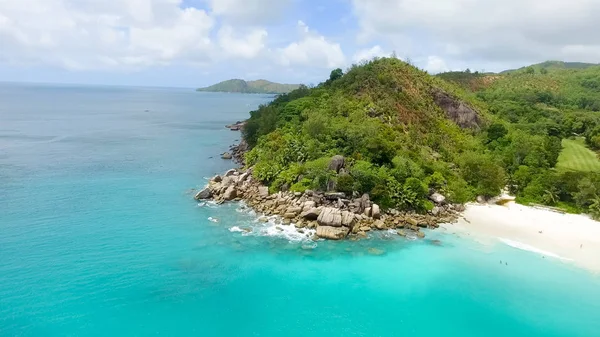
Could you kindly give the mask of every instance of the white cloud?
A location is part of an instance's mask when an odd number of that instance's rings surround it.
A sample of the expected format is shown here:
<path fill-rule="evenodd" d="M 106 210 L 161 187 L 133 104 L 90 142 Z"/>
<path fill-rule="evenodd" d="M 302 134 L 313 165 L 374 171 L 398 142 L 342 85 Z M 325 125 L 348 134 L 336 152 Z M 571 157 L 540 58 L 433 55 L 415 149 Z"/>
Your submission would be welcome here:
<path fill-rule="evenodd" d="M 436 74 L 442 72 L 448 71 L 449 69 L 445 61 L 441 58 L 437 56 L 430 56 L 427 58 L 427 62 L 425 66 L 425 71 L 426 69 L 429 73 Z"/>
<path fill-rule="evenodd" d="M 267 22 L 271 22 L 282 18 L 281 13 L 291 4 L 291 0 L 209 0 L 210 6 L 215 14 L 226 18 L 239 24 L 263 24 Z"/>
<path fill-rule="evenodd" d="M 384 40 L 391 44 L 395 41 L 410 41 L 402 45 L 411 49 L 409 53 L 414 57 L 427 57 L 427 55 L 445 53 L 457 60 L 482 60 L 493 63 L 512 62 L 526 62 L 550 59 L 573 59 L 597 63 L 600 58 L 600 35 L 595 32 L 600 31 L 600 1 L 594 0 L 490 0 L 486 1 L 474 0 L 353 0 L 354 13 L 358 19 L 360 28 L 359 40 L 368 41 L 375 38 Z"/>
<path fill-rule="evenodd" d="M 235 57 L 240 57 L 246 59 L 255 58 L 264 50 L 268 34 L 266 30 L 262 29 L 252 29 L 243 37 L 236 36 L 234 30 L 231 26 L 225 26 L 220 29 L 218 34 L 219 38 L 219 44 L 227 56 L 228 55 Z"/>
<path fill-rule="evenodd" d="M 375 57 L 386 57 L 391 55 L 391 53 L 384 52 L 380 45 L 376 45 L 374 46 L 366 49 L 362 49 L 356 52 L 353 57 L 354 62 L 359 62 L 367 60 L 367 61 L 372 59 Z"/>
<path fill-rule="evenodd" d="M 176 60 L 186 60 L 192 62 L 205 61 L 211 57 L 212 44 L 209 34 L 215 22 L 205 11 L 193 8 L 180 8 L 181 0 L 113 0 L 78 2 L 67 0 L 21 0 L 19 1 L 0 1 L 0 61 L 16 64 L 39 64 L 62 67 L 70 69 L 97 69 L 127 67 L 138 67 L 169 64 Z"/>
<path fill-rule="evenodd" d="M 280 63 L 286 66 L 309 66 L 317 68 L 333 68 L 345 66 L 346 59 L 339 43 L 330 42 L 323 36 L 310 30 L 308 26 L 303 22 L 299 20 L 298 27 L 301 36 L 299 41 L 291 43 L 284 48 L 278 50 Z"/>

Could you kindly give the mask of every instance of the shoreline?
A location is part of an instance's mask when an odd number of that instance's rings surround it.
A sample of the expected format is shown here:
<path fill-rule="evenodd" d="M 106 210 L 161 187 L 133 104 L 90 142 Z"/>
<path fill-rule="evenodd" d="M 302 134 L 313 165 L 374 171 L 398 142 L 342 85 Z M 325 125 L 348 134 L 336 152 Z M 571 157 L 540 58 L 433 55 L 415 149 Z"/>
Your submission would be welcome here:
<path fill-rule="evenodd" d="M 259 221 L 271 216 L 279 216 L 283 225 L 293 224 L 297 229 L 316 230 L 312 240 L 324 239 L 335 240 L 349 239 L 356 240 L 368 237 L 367 232 L 393 230 L 400 236 L 411 238 L 424 238 L 426 234 L 420 230 L 426 228 L 438 228 L 440 224 L 453 222 L 457 220 L 464 206 L 445 203 L 443 196 L 434 194 L 432 200 L 437 201 L 434 210 L 428 214 L 407 213 L 394 210 L 383 210 L 369 199 L 368 194 L 352 198 L 340 192 L 321 192 L 308 190 L 303 193 L 297 192 L 284 192 L 270 193 L 267 186 L 261 184 L 252 177 L 252 168 L 245 171 L 238 169 L 230 169 L 225 174 L 213 177 L 206 186 L 195 194 L 194 200 L 213 200 L 218 204 L 230 201 L 243 201 L 257 213 Z"/>
<path fill-rule="evenodd" d="M 595 273 L 600 273 L 600 223 L 586 216 L 556 212 L 552 210 L 535 207 L 521 205 L 514 202 L 510 202 L 504 205 L 493 205 L 467 204 L 465 210 L 456 223 L 440 225 L 451 234 L 465 235 L 485 245 L 505 244 L 514 248 L 524 250 L 583 268 Z"/>

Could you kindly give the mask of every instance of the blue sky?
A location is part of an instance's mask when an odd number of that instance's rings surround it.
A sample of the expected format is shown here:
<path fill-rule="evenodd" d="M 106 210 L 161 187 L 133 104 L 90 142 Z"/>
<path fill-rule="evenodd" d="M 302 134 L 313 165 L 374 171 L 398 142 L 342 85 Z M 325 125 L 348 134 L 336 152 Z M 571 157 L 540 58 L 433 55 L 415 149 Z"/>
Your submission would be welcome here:
<path fill-rule="evenodd" d="M 595 32 L 600 31 L 600 1 L 582 0 L 486 0 L 129 0 L 9 0 L 0 2 L 0 81 L 41 82 L 192 87 L 208 85 L 228 78 L 265 79 L 289 83 L 319 83 L 335 67 L 345 68 L 353 63 L 376 56 L 387 56 L 393 53 L 432 73 L 469 68 L 474 70 L 497 71 L 551 59 L 598 63 L 600 59 L 600 37 Z"/>

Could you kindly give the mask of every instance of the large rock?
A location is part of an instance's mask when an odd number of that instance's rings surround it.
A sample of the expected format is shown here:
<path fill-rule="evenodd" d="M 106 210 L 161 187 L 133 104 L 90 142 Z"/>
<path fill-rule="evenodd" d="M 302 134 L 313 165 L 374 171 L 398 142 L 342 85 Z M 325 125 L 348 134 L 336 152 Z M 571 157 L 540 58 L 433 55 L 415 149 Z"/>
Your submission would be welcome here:
<path fill-rule="evenodd" d="M 207 187 L 195 194 L 195 199 L 198 200 L 208 199 L 212 197 L 212 191 L 210 190 L 211 189 Z"/>
<path fill-rule="evenodd" d="M 328 167 L 330 170 L 334 170 L 337 173 L 344 167 L 345 163 L 345 159 L 344 157 L 340 155 L 337 155 L 332 157 Z"/>
<path fill-rule="evenodd" d="M 233 157 L 231 153 L 227 152 L 226 152 L 221 155 L 221 157 L 222 159 L 231 160 Z"/>
<path fill-rule="evenodd" d="M 317 221 L 318 221 L 319 225 L 324 226 L 342 227 L 342 214 L 340 210 L 336 208 L 328 207 L 324 207 L 318 217 Z"/>
<path fill-rule="evenodd" d="M 227 171 L 224 175 L 225 177 L 234 176 L 237 171 L 236 169 L 231 169 Z"/>
<path fill-rule="evenodd" d="M 353 228 L 356 219 L 354 213 L 347 211 L 342 211 L 342 219 L 341 221 L 343 226 Z"/>
<path fill-rule="evenodd" d="M 320 238 L 328 239 L 333 240 L 339 240 L 343 239 L 348 235 L 349 231 L 350 230 L 346 227 L 340 227 L 322 226 L 318 226 L 316 231 L 316 235 Z"/>
<path fill-rule="evenodd" d="M 269 191 L 267 186 L 259 186 L 258 188 L 259 196 L 262 197 L 268 197 L 269 195 Z"/>
<path fill-rule="evenodd" d="M 373 204 L 371 210 L 371 216 L 375 219 L 379 219 L 381 218 L 381 214 L 379 206 L 377 204 Z"/>
<path fill-rule="evenodd" d="M 227 187 L 237 184 L 238 180 L 239 180 L 239 176 L 229 175 L 231 176 L 225 176 L 222 181 L 221 184 L 222 186 Z"/>
<path fill-rule="evenodd" d="M 321 213 L 321 209 L 319 208 L 313 208 L 308 210 L 307 210 L 300 214 L 300 217 L 305 219 L 308 220 L 317 220 L 319 216 Z"/>
<path fill-rule="evenodd" d="M 371 204 L 370 199 L 368 194 L 364 194 L 360 197 L 362 198 L 355 199 L 354 203 L 358 206 L 358 213 L 363 213 L 366 208 L 371 206 Z"/>
<path fill-rule="evenodd" d="M 438 193 L 433 193 L 429 198 L 434 202 L 439 205 L 444 203 L 446 199 L 442 194 Z"/>
<path fill-rule="evenodd" d="M 307 211 L 316 207 L 316 205 L 315 201 L 311 200 L 307 200 L 309 201 L 305 201 L 302 208 L 303 211 Z"/>
<path fill-rule="evenodd" d="M 342 192 L 330 192 L 324 194 L 325 199 L 330 200 L 334 200 L 341 199 L 345 198 L 345 194 Z"/>
<path fill-rule="evenodd" d="M 442 208 L 437 206 L 435 206 L 431 211 L 432 215 L 437 216 L 442 212 Z"/>
<path fill-rule="evenodd" d="M 302 210 L 302 208 L 294 206 L 291 206 L 290 208 L 289 206 L 286 212 L 288 213 L 292 213 L 296 215 L 300 214 Z"/>
<path fill-rule="evenodd" d="M 235 185 L 230 185 L 225 191 L 223 195 L 223 198 L 227 201 L 229 201 L 235 199 L 237 196 L 237 190 Z"/>
<path fill-rule="evenodd" d="M 463 204 L 455 204 L 454 206 L 454 210 L 456 210 L 458 212 L 464 212 L 466 208 L 465 207 Z"/>
<path fill-rule="evenodd" d="M 467 128 L 478 129 L 482 123 L 482 119 L 480 117 L 478 112 L 464 102 L 440 89 L 435 89 L 432 91 L 434 102 L 446 113 L 447 117 L 463 128 Z"/>
<path fill-rule="evenodd" d="M 218 183 L 222 182 L 222 177 L 219 175 L 214 176 L 211 180 L 211 182 Z"/>
<path fill-rule="evenodd" d="M 387 228 L 385 224 L 382 220 L 376 220 L 373 224 L 373 226 L 379 230 L 383 230 Z"/>

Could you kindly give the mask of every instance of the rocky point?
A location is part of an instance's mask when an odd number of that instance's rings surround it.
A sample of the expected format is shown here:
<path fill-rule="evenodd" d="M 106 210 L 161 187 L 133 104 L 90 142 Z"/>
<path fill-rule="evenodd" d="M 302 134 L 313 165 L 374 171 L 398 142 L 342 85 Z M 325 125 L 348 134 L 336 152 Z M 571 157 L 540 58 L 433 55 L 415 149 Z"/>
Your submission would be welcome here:
<path fill-rule="evenodd" d="M 252 168 L 245 171 L 238 169 L 231 169 L 224 174 L 213 177 L 207 186 L 195 195 L 195 200 L 213 199 L 219 203 L 230 201 L 244 201 L 256 211 L 266 216 L 276 215 L 281 217 L 284 224 L 294 224 L 298 228 L 304 228 L 315 229 L 318 238 L 333 240 L 341 240 L 349 237 L 354 239 L 367 237 L 368 231 L 396 229 L 400 236 L 412 235 L 420 238 L 424 237 L 423 228 L 437 228 L 440 223 L 454 222 L 458 217 L 462 205 L 447 204 L 442 196 L 434 193 L 431 198 L 436 204 L 435 208 L 427 214 L 406 213 L 394 209 L 384 210 L 370 200 L 369 195 L 365 194 L 357 198 L 347 198 L 344 193 L 334 192 L 320 192 L 307 190 L 303 193 L 297 192 L 284 192 L 270 193 L 268 188 L 252 177 Z"/>

